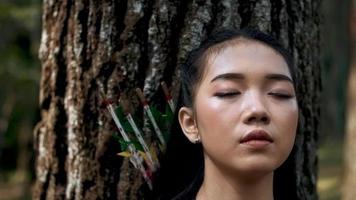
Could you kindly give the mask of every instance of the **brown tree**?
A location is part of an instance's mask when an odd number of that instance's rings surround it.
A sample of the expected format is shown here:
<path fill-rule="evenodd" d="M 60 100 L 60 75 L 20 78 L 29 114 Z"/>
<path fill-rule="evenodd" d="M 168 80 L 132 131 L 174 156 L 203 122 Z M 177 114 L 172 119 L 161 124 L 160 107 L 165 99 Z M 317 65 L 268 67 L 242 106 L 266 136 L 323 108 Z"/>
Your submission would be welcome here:
<path fill-rule="evenodd" d="M 249 26 L 271 33 L 279 39 L 291 50 L 296 62 L 298 79 L 303 80 L 296 90 L 302 95 L 301 106 L 301 115 L 302 123 L 296 141 L 296 155 L 294 159 L 295 165 L 288 170 L 297 178 L 289 181 L 296 187 L 295 193 L 291 194 L 291 199 L 317 199 L 316 190 L 316 171 L 317 167 L 316 144 L 319 127 L 319 95 L 321 90 L 319 51 L 319 1 L 267 0 L 252 1 L 242 0 L 193 0 L 189 1 L 171 0 L 106 0 L 102 1 L 84 0 L 50 0 L 44 0 L 43 5 L 43 29 L 39 54 L 42 65 L 42 75 L 40 97 L 41 119 L 35 131 L 36 167 L 36 181 L 33 199 L 143 199 L 147 195 L 141 175 L 131 165 L 127 159 L 115 156 L 120 150 L 110 127 L 110 120 L 100 108 L 100 91 L 116 101 L 118 90 L 129 98 L 135 111 L 141 109 L 133 89 L 137 87 L 143 88 L 146 96 L 151 102 L 159 104 L 161 100 L 158 96 L 160 81 L 164 80 L 172 85 L 174 97 L 177 93 L 179 66 L 190 50 L 198 45 L 211 32 L 218 28 L 225 27 L 236 28 Z M 151 134 L 146 132 L 145 138 L 150 140 Z"/>

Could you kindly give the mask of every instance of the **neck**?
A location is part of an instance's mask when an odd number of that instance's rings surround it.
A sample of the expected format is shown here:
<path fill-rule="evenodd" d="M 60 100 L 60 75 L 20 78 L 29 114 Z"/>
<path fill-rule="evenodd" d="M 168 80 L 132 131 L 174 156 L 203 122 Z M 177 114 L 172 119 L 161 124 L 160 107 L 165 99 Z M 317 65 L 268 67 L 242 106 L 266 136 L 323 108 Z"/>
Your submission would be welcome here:
<path fill-rule="evenodd" d="M 222 170 L 217 167 L 212 163 L 207 163 L 205 160 L 204 179 L 202 185 L 197 195 L 197 200 L 211 200 L 215 199 L 226 200 L 245 200 L 249 199 L 260 200 L 273 200 L 273 172 L 267 173 L 254 173 L 250 175 L 246 173 L 242 175 L 242 174 L 233 173 L 225 172 L 228 170 Z"/>

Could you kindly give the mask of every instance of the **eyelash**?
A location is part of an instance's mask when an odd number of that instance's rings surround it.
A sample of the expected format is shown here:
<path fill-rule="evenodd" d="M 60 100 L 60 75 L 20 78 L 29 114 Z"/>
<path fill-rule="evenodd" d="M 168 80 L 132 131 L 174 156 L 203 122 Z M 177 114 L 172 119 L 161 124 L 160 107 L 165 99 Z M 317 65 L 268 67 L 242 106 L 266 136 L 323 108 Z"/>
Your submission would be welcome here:
<path fill-rule="evenodd" d="M 219 92 L 214 95 L 215 96 L 221 98 L 231 98 L 241 94 L 241 92 Z M 277 98 L 282 99 L 289 99 L 293 97 L 293 95 L 286 94 L 282 93 L 275 92 L 271 92 L 267 94 L 270 95 L 271 95 Z"/>
<path fill-rule="evenodd" d="M 268 94 L 273 96 L 277 98 L 284 99 L 289 99 L 293 97 L 292 95 L 281 93 L 275 92 L 272 92 L 268 93 Z"/>
<path fill-rule="evenodd" d="M 214 95 L 220 98 L 227 98 L 231 97 L 230 98 L 238 95 L 242 93 L 240 92 L 219 92 Z"/>

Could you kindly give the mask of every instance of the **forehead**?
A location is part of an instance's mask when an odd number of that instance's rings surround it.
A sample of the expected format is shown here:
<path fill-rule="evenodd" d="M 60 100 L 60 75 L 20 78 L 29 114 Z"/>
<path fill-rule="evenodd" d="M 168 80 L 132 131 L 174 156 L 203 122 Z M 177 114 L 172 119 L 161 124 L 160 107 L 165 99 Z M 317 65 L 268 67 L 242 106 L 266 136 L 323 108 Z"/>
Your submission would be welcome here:
<path fill-rule="evenodd" d="M 261 73 L 263 74 L 268 73 L 283 74 L 290 77 L 290 73 L 286 62 L 282 55 L 272 48 L 260 42 L 251 40 L 244 39 L 236 41 L 230 43 L 232 44 L 226 44 L 223 46 L 217 47 L 216 49 L 212 48 L 206 57 L 205 67 L 204 68 L 203 79 L 209 77 L 224 73 L 232 73 L 257 74 Z"/>

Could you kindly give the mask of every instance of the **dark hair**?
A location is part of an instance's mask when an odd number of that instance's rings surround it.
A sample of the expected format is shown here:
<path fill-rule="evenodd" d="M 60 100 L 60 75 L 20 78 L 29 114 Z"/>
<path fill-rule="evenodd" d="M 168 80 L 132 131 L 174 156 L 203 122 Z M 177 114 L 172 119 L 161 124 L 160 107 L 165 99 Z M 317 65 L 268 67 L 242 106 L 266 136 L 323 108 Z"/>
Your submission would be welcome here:
<path fill-rule="evenodd" d="M 181 67 L 181 82 L 180 91 L 177 103 L 176 110 L 175 119 L 172 125 L 171 138 L 167 146 L 167 150 L 162 162 L 162 166 L 155 184 L 155 189 L 160 199 L 171 199 L 184 189 L 182 199 L 186 199 L 187 196 L 196 194 L 203 180 L 204 163 L 202 145 L 192 144 L 185 137 L 181 130 L 178 120 L 178 111 L 182 106 L 193 107 L 195 91 L 204 73 L 204 64 L 208 60 L 212 53 L 219 53 L 220 50 L 232 45 L 232 41 L 240 39 L 249 41 L 254 41 L 259 42 L 271 48 L 281 55 L 287 63 L 293 82 L 294 89 L 296 86 L 296 76 L 292 57 L 286 49 L 275 39 L 269 35 L 257 30 L 247 29 L 236 30 L 224 29 L 213 33 L 197 48 L 190 52 L 185 63 Z M 294 167 L 293 159 L 294 149 L 287 160 L 276 172 L 274 184 L 276 187 L 283 186 L 283 191 L 274 191 L 276 199 L 288 199 L 285 195 L 295 193 L 296 189 L 293 184 L 294 176 L 289 170 Z M 292 178 L 292 180 L 286 181 L 286 178 Z"/>

